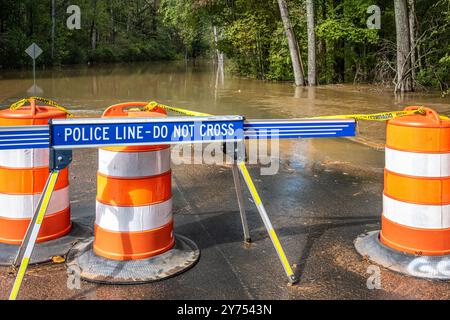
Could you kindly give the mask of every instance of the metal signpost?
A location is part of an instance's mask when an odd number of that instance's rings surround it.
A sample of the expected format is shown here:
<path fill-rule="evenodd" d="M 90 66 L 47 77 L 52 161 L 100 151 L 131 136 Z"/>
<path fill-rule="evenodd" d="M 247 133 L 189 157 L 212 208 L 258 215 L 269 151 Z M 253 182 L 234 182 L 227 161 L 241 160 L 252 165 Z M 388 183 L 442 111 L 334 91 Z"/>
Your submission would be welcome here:
<path fill-rule="evenodd" d="M 9 299 L 16 299 L 27 267 L 60 170 L 68 166 L 72 160 L 72 148 L 95 148 L 103 146 L 174 144 L 184 143 L 198 143 L 219 142 L 224 144 L 224 151 L 234 159 L 233 174 L 244 233 L 244 240 L 249 242 L 250 238 L 238 174 L 240 172 L 248 188 L 290 282 L 295 283 L 297 279 L 293 272 L 245 164 L 245 139 L 338 137 L 354 136 L 356 123 L 354 119 L 336 120 L 246 120 L 241 116 L 203 116 L 197 117 L 132 118 L 58 119 L 50 120 L 48 126 L 0 127 L 0 149 L 50 148 L 50 174 L 46 185 L 13 265 L 20 266 Z"/>
<path fill-rule="evenodd" d="M 43 51 L 37 44 L 33 42 L 25 51 L 32 59 L 33 63 L 33 85 L 29 90 L 28 88 L 28 92 L 30 92 L 34 95 L 38 94 L 37 93 L 41 94 L 43 92 L 41 88 L 39 88 L 36 84 L 36 83 L 35 60 L 41 55 Z"/>

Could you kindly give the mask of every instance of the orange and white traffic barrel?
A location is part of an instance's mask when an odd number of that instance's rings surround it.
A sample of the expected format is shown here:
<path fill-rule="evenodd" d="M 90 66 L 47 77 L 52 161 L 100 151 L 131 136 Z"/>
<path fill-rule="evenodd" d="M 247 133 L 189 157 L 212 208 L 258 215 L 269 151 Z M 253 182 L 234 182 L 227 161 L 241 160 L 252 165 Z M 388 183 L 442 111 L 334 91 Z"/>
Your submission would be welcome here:
<path fill-rule="evenodd" d="M 172 173 L 170 163 L 170 149 L 168 145 L 135 146 L 105 147 L 99 149 L 99 166 L 97 176 L 96 214 L 93 238 L 76 243 L 68 253 L 66 261 L 68 268 L 76 268 L 82 280 L 110 284 L 135 284 L 156 281 L 176 275 L 194 266 L 200 256 L 200 252 L 196 244 L 188 238 L 173 233 L 172 197 L 171 185 Z M 163 121 L 167 115 L 165 110 L 158 106 L 150 108 L 147 102 L 129 102 L 111 106 L 105 110 L 102 117 L 161 117 Z"/>
<path fill-rule="evenodd" d="M 15 150 L 0 150 L 0 243 L 11 244 L 20 244 L 25 234 L 49 175 L 49 149 L 17 149 Z M 59 238 L 69 233 L 71 229 L 69 194 L 68 168 L 61 171 L 47 212 L 45 216 L 37 239 L 37 243 Z M 30 105 L 13 110 L 6 109 L 0 111 L 0 126 L 22 126 L 47 125 L 49 119 L 66 118 L 67 113 L 51 106 L 37 106 L 34 100 L 30 100 Z"/>
<path fill-rule="evenodd" d="M 165 252 L 174 246 L 172 207 L 170 148 L 167 144 L 155 146 L 140 146 L 106 147 L 99 149 L 99 166 L 97 176 L 96 216 L 93 249 L 98 256 L 114 260 L 135 260 L 148 258 Z M 143 111 L 135 107 L 142 107 L 147 104 L 143 102 L 130 102 L 111 106 L 105 110 L 102 117 L 166 117 L 166 111 L 158 107 L 151 111 Z"/>
<path fill-rule="evenodd" d="M 396 118 L 388 121 L 385 154 L 383 205 L 381 221 L 381 230 L 371 231 L 356 237 L 355 248 L 360 254 L 370 260 L 391 270 L 412 276 L 431 279 L 450 280 L 450 121 L 428 108 L 422 107 L 422 112 Z M 419 110 L 419 107 L 408 107 L 404 110 Z"/>
<path fill-rule="evenodd" d="M 382 226 L 380 241 L 387 246 L 399 251 L 421 255 L 443 255 L 450 254 L 450 120 L 441 120 L 437 112 L 425 107 L 426 114 L 400 117 L 389 121 L 387 125 L 387 136 L 386 140 Z M 414 109 L 410 107 L 406 110 Z"/>

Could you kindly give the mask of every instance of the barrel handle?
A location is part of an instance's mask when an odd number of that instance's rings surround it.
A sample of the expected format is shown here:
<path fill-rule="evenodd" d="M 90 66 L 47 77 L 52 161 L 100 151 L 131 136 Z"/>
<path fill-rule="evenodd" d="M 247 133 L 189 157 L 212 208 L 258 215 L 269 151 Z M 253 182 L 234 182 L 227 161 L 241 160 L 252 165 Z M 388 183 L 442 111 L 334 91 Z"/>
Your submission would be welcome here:
<path fill-rule="evenodd" d="M 34 117 L 36 114 L 36 108 L 37 110 L 36 101 L 34 99 L 30 99 L 30 115 Z"/>
<path fill-rule="evenodd" d="M 440 117 L 438 113 L 434 110 L 430 108 L 421 106 L 409 106 L 404 109 L 406 111 L 418 110 L 421 109 L 425 111 L 424 117 L 425 116 L 429 118 L 435 122 L 435 123 L 440 124 Z"/>

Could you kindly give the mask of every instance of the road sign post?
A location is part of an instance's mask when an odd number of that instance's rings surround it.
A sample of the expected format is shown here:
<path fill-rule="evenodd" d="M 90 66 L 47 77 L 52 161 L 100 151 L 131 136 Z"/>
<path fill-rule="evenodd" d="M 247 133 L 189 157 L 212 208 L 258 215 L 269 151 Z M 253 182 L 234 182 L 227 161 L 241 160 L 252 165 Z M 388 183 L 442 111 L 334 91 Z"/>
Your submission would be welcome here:
<path fill-rule="evenodd" d="M 43 51 L 37 44 L 33 42 L 25 51 L 32 59 L 33 63 L 33 86 L 31 92 L 32 90 L 33 95 L 36 95 L 38 91 L 42 93 L 42 90 L 36 86 L 36 77 L 35 64 L 35 60 L 41 55 Z"/>

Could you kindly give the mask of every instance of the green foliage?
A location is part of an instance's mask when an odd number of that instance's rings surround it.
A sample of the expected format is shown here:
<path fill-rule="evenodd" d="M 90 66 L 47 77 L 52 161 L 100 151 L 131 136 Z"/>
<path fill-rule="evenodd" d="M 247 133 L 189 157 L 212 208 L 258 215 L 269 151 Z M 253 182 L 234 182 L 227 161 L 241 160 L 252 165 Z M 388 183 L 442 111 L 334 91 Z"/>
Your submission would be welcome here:
<path fill-rule="evenodd" d="M 447 0 L 441 0 L 431 5 L 425 2 L 418 3 L 420 9 L 425 10 L 425 14 L 421 20 L 423 24 L 422 29 L 425 30 L 422 43 L 419 48 L 419 53 L 423 56 L 422 61 L 422 68 L 420 68 L 417 79 L 421 85 L 438 88 L 447 95 L 450 87 L 450 7 Z"/>
<path fill-rule="evenodd" d="M 104 62 L 131 61 L 174 59 L 182 50 L 175 29 L 171 26 L 163 23 L 156 1 L 146 1 L 132 0 L 128 1 L 112 0 L 82 0 L 74 1 L 60 0 L 56 1 L 56 18 L 54 52 L 53 59 L 51 53 L 51 1 L 19 0 L 2 0 L 0 4 L 0 68 L 22 67 L 31 64 L 31 59 L 23 52 L 32 42 L 36 42 L 43 50 L 43 54 L 36 61 L 38 65 L 49 65 Z M 77 4 L 81 10 L 81 30 L 69 30 L 66 25 L 66 19 L 70 16 L 66 12 L 67 7 L 72 4 Z"/>
<path fill-rule="evenodd" d="M 336 5 L 332 3 L 324 2 L 320 10 L 326 13 L 317 19 L 316 36 L 326 51 L 321 53 L 323 63 L 318 65 L 319 83 L 344 82 L 352 80 L 362 71 L 364 78 L 368 77 L 367 72 L 364 70 L 374 62 L 374 52 L 379 39 L 379 31 L 375 29 L 368 29 L 366 25 L 366 21 L 369 15 L 366 13 L 367 9 L 374 2 L 366 0 L 345 0 Z"/>
<path fill-rule="evenodd" d="M 205 12 L 200 7 L 196 6 L 196 1 L 190 0 L 161 0 L 159 11 L 161 13 L 163 22 L 175 30 L 181 39 L 185 52 L 185 56 L 197 57 L 207 50 L 209 46 L 210 30 Z"/>
<path fill-rule="evenodd" d="M 425 86 L 432 87 L 440 88 L 442 91 L 446 91 L 449 87 L 450 79 L 450 56 L 447 52 L 446 55 L 442 57 L 434 68 L 430 68 L 422 69 L 418 74 L 417 78 L 420 83 Z"/>
<path fill-rule="evenodd" d="M 293 74 L 290 56 L 287 39 L 285 36 L 283 25 L 280 21 L 272 39 L 268 60 L 269 60 L 269 71 L 267 74 L 267 80 L 290 80 L 293 78 Z"/>
<path fill-rule="evenodd" d="M 352 22 L 341 19 L 328 19 L 317 27 L 317 37 L 320 39 L 324 39 L 330 42 L 335 42 L 343 40 L 352 45 L 365 44 L 374 44 L 378 41 L 378 37 L 377 30 L 373 29 L 368 29 L 367 27 L 363 27 L 355 26 Z"/>
<path fill-rule="evenodd" d="M 233 22 L 225 31 L 225 40 L 220 42 L 219 49 L 222 51 L 235 62 L 234 67 L 234 71 L 242 75 L 249 76 L 256 76 L 260 78 L 264 78 L 265 72 L 268 63 L 266 59 L 268 50 L 270 47 L 270 40 L 268 31 L 266 25 L 260 22 L 254 15 L 248 14 Z"/>
<path fill-rule="evenodd" d="M 219 43 L 219 49 L 226 54 L 227 57 L 232 60 L 232 71 L 241 75 L 263 79 L 274 79 L 279 80 L 280 72 L 278 64 L 284 57 L 277 56 L 280 47 L 276 47 L 284 42 L 284 32 L 280 40 L 276 35 L 279 29 L 280 21 L 276 1 L 265 1 L 261 0 L 245 1 L 235 1 L 232 6 L 225 2 L 222 12 L 227 13 L 227 16 L 222 14 L 222 19 L 223 23 L 219 28 L 223 31 L 224 37 Z"/>

